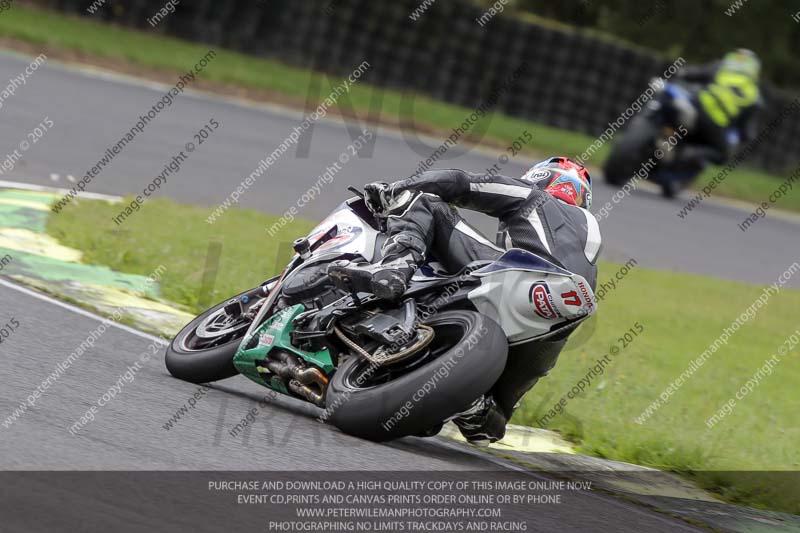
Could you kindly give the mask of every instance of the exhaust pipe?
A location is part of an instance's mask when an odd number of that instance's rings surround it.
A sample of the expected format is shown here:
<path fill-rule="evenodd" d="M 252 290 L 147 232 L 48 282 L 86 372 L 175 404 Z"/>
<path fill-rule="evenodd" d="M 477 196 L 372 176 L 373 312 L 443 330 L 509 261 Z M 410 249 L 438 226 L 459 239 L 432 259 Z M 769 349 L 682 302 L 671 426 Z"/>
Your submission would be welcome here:
<path fill-rule="evenodd" d="M 289 390 L 313 403 L 321 408 L 325 408 L 324 396 L 316 392 L 306 385 L 303 384 L 296 380 L 291 380 L 288 386 Z"/>
<path fill-rule="evenodd" d="M 266 362 L 267 369 L 288 383 L 288 389 L 320 407 L 324 407 L 324 397 L 329 381 L 327 377 L 317 368 L 305 366 L 298 357 L 290 353 L 282 351 L 275 351 L 270 354 Z"/>

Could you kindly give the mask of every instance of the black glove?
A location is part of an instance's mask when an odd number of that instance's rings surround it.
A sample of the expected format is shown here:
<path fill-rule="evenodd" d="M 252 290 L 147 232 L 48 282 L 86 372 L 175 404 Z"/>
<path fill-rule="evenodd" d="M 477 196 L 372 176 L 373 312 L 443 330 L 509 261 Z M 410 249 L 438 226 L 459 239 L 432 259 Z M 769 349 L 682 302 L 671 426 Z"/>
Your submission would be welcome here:
<path fill-rule="evenodd" d="M 374 214 L 380 214 L 384 212 L 392 201 L 391 186 L 385 182 L 373 182 L 364 186 L 365 202 L 368 209 Z"/>

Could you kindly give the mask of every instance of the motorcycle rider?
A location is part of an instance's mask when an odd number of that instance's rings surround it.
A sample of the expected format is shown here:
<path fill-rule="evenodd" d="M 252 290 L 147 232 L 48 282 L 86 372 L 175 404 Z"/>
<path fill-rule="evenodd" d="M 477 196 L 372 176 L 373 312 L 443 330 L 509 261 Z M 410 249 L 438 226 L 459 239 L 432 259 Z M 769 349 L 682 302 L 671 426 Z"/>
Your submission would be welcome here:
<path fill-rule="evenodd" d="M 683 68 L 676 76 L 677 81 L 702 86 L 692 92 L 692 102 L 698 114 L 695 126 L 686 125 L 690 132 L 680 157 L 688 164 L 701 167 L 708 161 L 719 165 L 728 161 L 739 141 L 745 142 L 756 137 L 756 123 L 754 119 L 758 107 L 762 106 L 758 82 L 761 68 L 760 60 L 755 53 L 747 49 L 738 49 L 726 54 L 721 60 L 707 65 Z"/>
<path fill-rule="evenodd" d="M 382 248 L 381 259 L 376 263 L 332 264 L 327 271 L 337 284 L 363 292 L 370 292 L 383 299 L 396 299 L 403 295 L 415 270 L 431 254 L 450 272 L 457 272 L 475 260 L 496 260 L 507 248 L 516 247 L 535 253 L 568 270 L 584 277 L 594 290 L 596 284 L 597 270 L 596 261 L 600 251 L 601 239 L 597 221 L 588 210 L 591 204 L 591 178 L 586 168 L 565 157 L 553 157 L 533 165 L 521 178 L 474 174 L 455 169 L 428 171 L 418 176 L 388 184 L 381 182 L 365 186 L 366 204 L 372 212 L 386 220 L 387 239 Z M 553 368 L 571 330 L 556 338 L 510 347 L 505 370 L 489 394 L 477 400 L 453 420 L 468 441 L 480 444 L 495 442 L 504 436 L 506 424 L 523 395 Z M 487 214 L 499 220 L 498 243 L 494 244 L 469 225 L 451 204 Z"/>

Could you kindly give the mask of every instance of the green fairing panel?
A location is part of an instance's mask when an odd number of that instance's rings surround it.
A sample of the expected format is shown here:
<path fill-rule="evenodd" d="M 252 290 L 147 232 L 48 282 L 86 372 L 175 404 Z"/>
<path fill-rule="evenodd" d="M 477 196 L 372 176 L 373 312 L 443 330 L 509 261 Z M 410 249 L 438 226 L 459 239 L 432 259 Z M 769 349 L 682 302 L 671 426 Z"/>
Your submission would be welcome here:
<path fill-rule="evenodd" d="M 333 361 L 328 349 L 316 352 L 309 352 L 301 350 L 291 344 L 291 333 L 294 329 L 292 321 L 296 316 L 305 311 L 305 307 L 301 303 L 287 308 L 266 320 L 253 335 L 260 340 L 254 348 L 245 351 L 241 346 L 234 358 L 234 365 L 241 374 L 257 383 L 274 389 L 286 395 L 286 389 L 278 379 L 264 379 L 269 374 L 260 374 L 257 369 L 257 361 L 262 361 L 266 358 L 270 351 L 277 348 L 294 354 L 309 363 L 318 367 L 328 376 L 334 369 Z"/>

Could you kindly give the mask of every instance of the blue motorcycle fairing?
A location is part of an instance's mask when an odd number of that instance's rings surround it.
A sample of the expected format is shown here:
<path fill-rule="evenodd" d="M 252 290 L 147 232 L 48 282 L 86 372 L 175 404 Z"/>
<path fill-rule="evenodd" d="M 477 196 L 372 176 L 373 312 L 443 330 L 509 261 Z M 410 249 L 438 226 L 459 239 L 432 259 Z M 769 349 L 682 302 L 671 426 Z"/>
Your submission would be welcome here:
<path fill-rule="evenodd" d="M 689 92 L 684 88 L 677 84 L 667 83 L 664 92 L 671 98 L 674 99 L 680 99 L 691 100 L 691 96 Z"/>
<path fill-rule="evenodd" d="M 573 273 L 536 254 L 517 248 L 512 248 L 507 251 L 499 258 L 492 263 L 472 273 L 475 276 L 479 277 L 510 270 L 516 270 L 549 273 L 567 276 L 573 276 Z"/>

